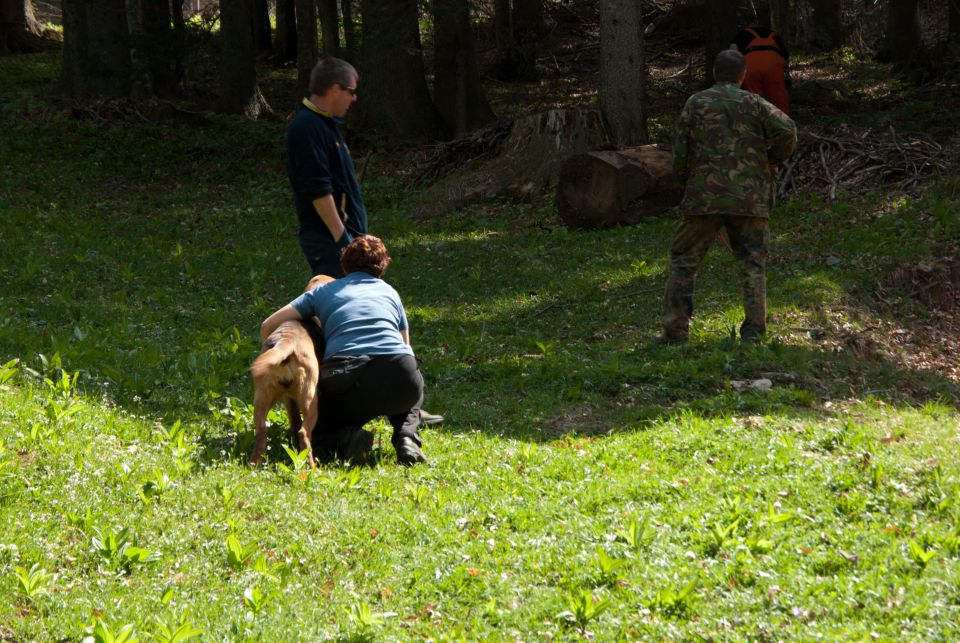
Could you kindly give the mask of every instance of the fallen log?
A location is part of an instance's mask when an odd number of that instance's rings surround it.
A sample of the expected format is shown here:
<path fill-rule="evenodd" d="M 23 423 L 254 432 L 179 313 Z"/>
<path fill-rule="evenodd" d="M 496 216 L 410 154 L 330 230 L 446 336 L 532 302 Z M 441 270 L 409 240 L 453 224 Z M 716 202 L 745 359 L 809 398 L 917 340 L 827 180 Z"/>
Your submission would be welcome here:
<path fill-rule="evenodd" d="M 597 228 L 636 223 L 642 218 L 658 214 L 678 204 L 682 197 L 682 187 L 672 171 L 672 153 L 656 144 L 620 150 L 596 151 L 572 155 L 565 159 L 561 166 L 556 197 L 557 212 L 567 226 L 573 228 Z"/>

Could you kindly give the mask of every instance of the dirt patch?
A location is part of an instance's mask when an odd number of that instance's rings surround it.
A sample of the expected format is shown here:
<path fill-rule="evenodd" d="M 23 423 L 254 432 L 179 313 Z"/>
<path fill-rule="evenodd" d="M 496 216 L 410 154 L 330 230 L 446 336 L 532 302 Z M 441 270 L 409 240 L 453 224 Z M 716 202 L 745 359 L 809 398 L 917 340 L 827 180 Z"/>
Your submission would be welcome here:
<path fill-rule="evenodd" d="M 935 313 L 929 320 L 909 320 L 901 323 L 889 322 L 872 329 L 867 334 L 861 333 L 846 336 L 842 338 L 851 353 L 858 356 L 862 354 L 865 359 L 882 355 L 885 360 L 898 364 L 906 370 L 911 371 L 934 373 L 960 385 L 960 340 L 956 319 Z M 923 385 L 915 383 L 908 378 L 899 385 L 905 392 L 909 392 L 921 399 L 929 393 Z"/>
<path fill-rule="evenodd" d="M 17 452 L 18 461 L 20 465 L 24 467 L 29 467 L 33 465 L 34 461 L 34 456 L 28 451 L 25 449 L 23 449 Z"/>
<path fill-rule="evenodd" d="M 883 282 L 884 290 L 895 290 L 905 297 L 939 313 L 955 316 L 960 306 L 960 259 L 951 257 L 911 263 L 903 263 Z"/>
<path fill-rule="evenodd" d="M 542 428 L 545 436 L 551 439 L 555 439 L 568 435 L 604 435 L 609 433 L 612 425 L 602 417 L 596 416 L 591 408 L 584 406 L 559 413 L 544 424 Z"/>
<path fill-rule="evenodd" d="M 877 302 L 881 308 L 888 307 L 895 314 L 893 319 L 877 315 L 875 309 L 865 309 L 854 306 L 820 310 L 814 315 L 805 314 L 773 316 L 774 326 L 790 336 L 789 343 L 807 345 L 823 352 L 849 355 L 864 363 L 886 363 L 897 367 L 906 374 L 913 373 L 935 374 L 960 386 L 960 332 L 957 315 L 932 308 L 924 315 L 906 313 L 900 314 L 894 300 Z M 908 375 L 898 385 L 898 389 L 905 395 L 919 401 L 928 399 L 929 390 L 922 377 L 915 380 Z"/>

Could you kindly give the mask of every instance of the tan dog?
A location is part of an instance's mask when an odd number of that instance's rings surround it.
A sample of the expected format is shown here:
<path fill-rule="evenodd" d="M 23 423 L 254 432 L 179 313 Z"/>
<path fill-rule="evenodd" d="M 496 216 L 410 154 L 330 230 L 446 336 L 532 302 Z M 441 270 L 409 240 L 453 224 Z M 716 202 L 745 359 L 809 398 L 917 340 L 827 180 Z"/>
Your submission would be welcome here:
<path fill-rule="evenodd" d="M 298 437 L 300 450 L 307 450 L 310 468 L 314 467 L 311 436 L 319 414 L 317 394 L 319 375 L 319 363 L 311 333 L 319 330 L 316 319 L 283 322 L 264 342 L 262 353 L 254 360 L 251 369 L 255 389 L 254 408 L 255 445 L 251 461 L 252 466 L 259 466 L 267 444 L 266 417 L 271 408 L 282 397 L 290 425 L 291 436 Z M 318 275 L 309 280 L 305 292 L 335 279 L 325 275 Z"/>

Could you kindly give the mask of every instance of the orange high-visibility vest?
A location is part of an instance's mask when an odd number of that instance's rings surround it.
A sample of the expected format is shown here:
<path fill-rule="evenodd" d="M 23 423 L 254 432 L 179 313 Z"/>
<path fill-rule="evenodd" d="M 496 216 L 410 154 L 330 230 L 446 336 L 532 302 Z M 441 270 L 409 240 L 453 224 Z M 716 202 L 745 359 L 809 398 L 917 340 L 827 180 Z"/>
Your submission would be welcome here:
<path fill-rule="evenodd" d="M 771 32 L 767 37 L 760 37 L 751 27 L 744 30 L 751 34 L 754 38 L 745 49 L 744 53 L 747 64 L 747 71 L 745 79 L 742 85 L 743 89 L 760 95 L 784 112 L 789 115 L 790 111 L 790 101 L 785 82 L 785 61 L 774 38 L 775 32 Z"/>

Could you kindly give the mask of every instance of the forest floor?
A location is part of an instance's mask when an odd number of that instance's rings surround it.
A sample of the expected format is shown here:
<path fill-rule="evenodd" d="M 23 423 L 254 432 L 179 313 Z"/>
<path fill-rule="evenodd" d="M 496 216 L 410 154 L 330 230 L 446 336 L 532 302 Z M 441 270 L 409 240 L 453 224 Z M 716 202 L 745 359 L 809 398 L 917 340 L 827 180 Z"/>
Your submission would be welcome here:
<path fill-rule="evenodd" d="M 899 201 L 916 199 L 921 189 L 940 179 L 951 198 L 960 194 L 960 61 L 948 58 L 939 65 L 937 78 L 917 87 L 891 73 L 891 69 L 849 49 L 817 54 L 794 51 L 791 63 L 792 115 L 804 139 L 818 147 L 822 135 L 842 148 L 836 155 L 825 154 L 822 148 L 813 151 L 801 189 L 830 203 L 847 204 L 851 225 L 869 226 L 872 218 Z M 960 382 L 960 230 L 948 228 L 943 236 L 931 235 L 914 254 L 862 286 L 875 294 L 864 305 L 886 311 L 889 321 L 853 338 L 840 324 L 824 331 L 837 346 L 858 344 L 893 355 L 912 367 L 930 368 Z M 542 42 L 537 68 L 541 76 L 536 82 L 503 84 L 487 77 L 487 91 L 495 110 L 503 118 L 517 118 L 549 109 L 596 108 L 600 58 L 599 19 L 588 2 L 554 6 L 553 29 Z M 647 38 L 647 115 L 651 142 L 672 145 L 673 120 L 689 95 L 705 87 L 703 45 L 677 33 L 653 30 Z M 855 164 L 860 154 L 876 169 L 876 180 L 847 183 L 838 192 L 830 181 L 845 162 Z M 913 180 L 903 180 L 896 166 L 918 162 L 902 157 L 912 144 L 926 149 L 919 162 L 933 164 Z M 866 140 L 888 132 L 892 143 L 869 149 Z M 905 299 L 921 306 L 900 306 Z M 882 199 L 869 198 L 880 192 L 885 193 Z M 550 203 L 551 194 L 539 203 Z"/>
<path fill-rule="evenodd" d="M 792 115 L 798 126 L 807 160 L 797 165 L 805 174 L 780 201 L 784 203 L 801 190 L 804 198 L 822 199 L 824 209 L 836 204 L 852 226 L 866 226 L 894 204 L 916 200 L 923 189 L 938 181 L 949 198 L 960 196 L 960 61 L 948 59 L 938 67 L 938 77 L 918 87 L 892 74 L 891 69 L 849 49 L 813 54 L 795 50 L 791 61 Z M 957 318 L 960 308 L 960 230 L 947 227 L 945 235 L 929 235 L 923 246 L 861 285 L 871 295 L 861 305 L 884 311 L 887 321 L 853 337 L 840 325 L 824 329 L 825 336 L 838 346 L 857 344 L 892 355 L 913 367 L 929 368 L 960 382 L 960 336 Z M 494 111 L 502 119 L 517 119 L 551 109 L 597 108 L 600 61 L 599 20 L 591 3 L 554 4 L 550 33 L 541 41 L 536 67 L 541 78 L 528 82 L 498 83 L 489 72 L 483 79 Z M 689 95 L 705 87 L 703 45 L 680 34 L 653 29 L 647 39 L 647 116 L 651 142 L 672 145 L 673 121 Z M 402 180 L 411 175 L 410 160 L 428 156 L 435 146 L 417 149 L 406 148 L 377 157 L 371 171 Z M 551 208 L 552 193 L 533 196 L 531 205 L 548 224 L 558 225 Z M 840 181 L 835 176 L 846 162 L 864 180 Z M 495 51 L 481 44 L 480 55 L 490 70 Z M 465 170 L 455 180 L 469 181 L 470 170 Z M 918 157 L 908 159 L 910 149 L 921 149 Z M 927 212 L 929 222 L 942 215 Z M 363 146 L 363 132 L 353 132 Z M 496 212 L 496 202 L 486 207 Z"/>

